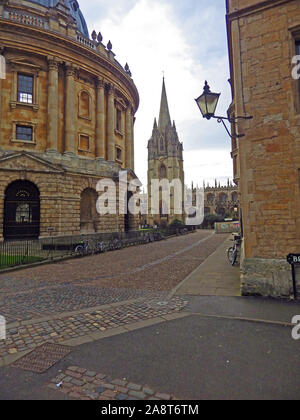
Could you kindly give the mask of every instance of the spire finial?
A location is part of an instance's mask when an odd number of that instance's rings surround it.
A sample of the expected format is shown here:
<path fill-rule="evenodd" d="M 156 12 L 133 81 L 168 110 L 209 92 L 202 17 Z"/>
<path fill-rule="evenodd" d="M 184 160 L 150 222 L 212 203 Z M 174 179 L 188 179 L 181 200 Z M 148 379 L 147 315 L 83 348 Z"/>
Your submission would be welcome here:
<path fill-rule="evenodd" d="M 171 120 L 169 110 L 165 84 L 165 79 L 163 78 L 162 92 L 161 99 L 160 111 L 159 118 L 158 127 L 161 132 L 164 132 L 166 126 L 171 125 Z"/>

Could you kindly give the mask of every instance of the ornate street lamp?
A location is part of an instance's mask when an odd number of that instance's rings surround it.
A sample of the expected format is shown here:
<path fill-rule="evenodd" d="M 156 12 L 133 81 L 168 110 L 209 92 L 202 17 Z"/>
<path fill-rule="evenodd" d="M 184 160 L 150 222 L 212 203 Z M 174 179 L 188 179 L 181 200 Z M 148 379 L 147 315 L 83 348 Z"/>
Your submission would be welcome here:
<path fill-rule="evenodd" d="M 212 93 L 208 84 L 206 80 L 204 88 L 203 93 L 200 97 L 195 100 L 204 118 L 209 119 L 213 118 L 217 119 L 218 123 L 222 123 L 230 137 L 233 138 L 238 138 L 246 136 L 244 134 L 234 135 L 231 134 L 224 121 L 225 120 L 229 121 L 232 124 L 236 124 L 239 119 L 243 119 L 248 120 L 254 118 L 251 116 L 246 116 L 230 118 L 226 117 L 216 116 L 215 115 L 216 108 L 221 94 L 219 93 Z"/>

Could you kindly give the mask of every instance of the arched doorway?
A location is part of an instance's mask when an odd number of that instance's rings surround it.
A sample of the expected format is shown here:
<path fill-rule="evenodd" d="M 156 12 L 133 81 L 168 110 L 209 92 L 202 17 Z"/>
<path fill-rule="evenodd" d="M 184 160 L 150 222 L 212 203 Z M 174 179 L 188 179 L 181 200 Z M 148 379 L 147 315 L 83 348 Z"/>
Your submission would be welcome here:
<path fill-rule="evenodd" d="M 10 184 L 5 191 L 4 211 L 3 234 L 5 240 L 14 239 L 34 239 L 39 237 L 40 231 L 40 194 L 38 189 L 32 182 L 19 180 Z"/>
<path fill-rule="evenodd" d="M 129 201 L 133 195 L 134 194 L 130 191 L 127 191 L 127 197 L 125 193 L 125 201 L 127 198 L 127 210 L 125 215 L 124 216 L 124 230 L 125 232 L 129 232 L 131 228 L 131 220 L 133 216 L 133 215 L 130 214 L 129 207 Z"/>
<path fill-rule="evenodd" d="M 91 188 L 87 188 L 81 193 L 80 212 L 80 233 L 95 233 L 97 230 L 97 226 L 98 216 L 96 208 L 96 204 L 98 196 L 96 191 Z"/>

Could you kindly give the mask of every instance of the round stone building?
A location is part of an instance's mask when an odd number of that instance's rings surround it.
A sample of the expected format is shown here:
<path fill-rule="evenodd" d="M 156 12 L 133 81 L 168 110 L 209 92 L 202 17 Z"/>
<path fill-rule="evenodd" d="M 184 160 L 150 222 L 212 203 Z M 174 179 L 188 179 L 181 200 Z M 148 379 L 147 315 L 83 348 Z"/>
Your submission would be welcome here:
<path fill-rule="evenodd" d="M 123 214 L 100 216 L 96 210 L 97 191 L 96 186 L 99 179 L 108 178 L 118 181 L 119 170 L 127 170 L 129 180 L 134 178 L 134 116 L 139 104 L 138 92 L 133 82 L 128 65 L 123 68 L 117 61 L 110 42 L 105 46 L 102 41 L 102 35 L 93 31 L 90 38 L 86 23 L 76 0 L 0 0 L 0 52 L 1 56 L 0 89 L 0 237 L 5 239 L 40 238 L 50 236 L 76 235 L 83 233 L 122 231 L 136 228 L 136 219 Z"/>

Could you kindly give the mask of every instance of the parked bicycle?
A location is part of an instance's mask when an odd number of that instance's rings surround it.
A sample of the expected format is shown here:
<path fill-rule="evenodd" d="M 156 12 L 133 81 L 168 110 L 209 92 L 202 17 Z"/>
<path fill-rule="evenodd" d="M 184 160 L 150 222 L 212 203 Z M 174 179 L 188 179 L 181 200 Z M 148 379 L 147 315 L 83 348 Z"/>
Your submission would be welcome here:
<path fill-rule="evenodd" d="M 109 250 L 109 246 L 108 242 L 101 241 L 96 243 L 94 249 L 94 253 L 103 253 L 108 251 Z"/>
<path fill-rule="evenodd" d="M 154 241 L 159 241 L 163 239 L 163 238 L 160 232 L 155 232 L 154 234 L 153 232 Z"/>
<path fill-rule="evenodd" d="M 227 251 L 227 256 L 230 263 L 234 266 L 236 262 L 238 254 L 238 247 L 240 244 L 241 239 L 240 235 L 235 235 L 233 240 L 234 242 L 234 246 L 229 248 Z"/>
<path fill-rule="evenodd" d="M 109 245 L 109 249 L 112 250 L 117 250 L 122 248 L 122 246 L 123 246 L 121 241 L 117 238 L 116 238 L 111 241 L 110 241 Z"/>
<path fill-rule="evenodd" d="M 92 251 L 91 249 L 88 241 L 81 241 L 81 243 L 76 246 L 75 249 L 75 253 L 79 255 L 79 256 L 83 256 L 88 255 L 92 253 Z"/>

